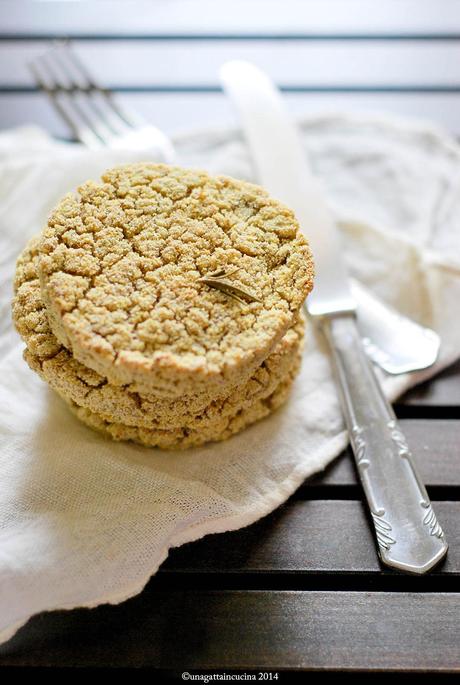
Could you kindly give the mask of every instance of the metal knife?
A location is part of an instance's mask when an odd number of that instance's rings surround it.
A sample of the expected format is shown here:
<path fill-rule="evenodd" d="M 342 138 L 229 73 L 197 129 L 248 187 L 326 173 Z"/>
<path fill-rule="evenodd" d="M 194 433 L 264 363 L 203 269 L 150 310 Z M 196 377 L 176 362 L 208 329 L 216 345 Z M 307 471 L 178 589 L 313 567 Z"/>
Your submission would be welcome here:
<path fill-rule="evenodd" d="M 383 564 L 404 572 L 422 574 L 434 567 L 446 554 L 448 546 L 395 415 L 383 393 L 371 363 L 364 351 L 356 320 L 357 303 L 341 255 L 340 240 L 318 182 L 311 173 L 303 155 L 299 137 L 285 110 L 279 93 L 266 75 L 252 64 L 244 62 L 231 62 L 222 66 L 221 77 L 225 89 L 239 109 L 244 131 L 262 184 L 294 210 L 300 224 L 308 235 L 316 266 L 315 288 L 307 300 L 307 310 L 323 330 L 329 345 L 340 392 L 343 409 L 358 472 L 369 506 L 379 553 Z"/>
<path fill-rule="evenodd" d="M 315 224 L 331 227 L 332 219 L 322 189 L 310 171 L 301 149 L 296 131 L 283 114 L 279 98 L 273 99 L 273 86 L 267 81 L 267 77 L 247 62 L 230 62 L 221 69 L 221 77 L 225 89 L 238 108 L 248 140 L 253 150 L 253 157 L 259 179 L 274 195 L 282 198 L 293 207 L 298 194 L 303 196 L 302 215 L 304 225 Z M 389 374 L 400 374 L 427 368 L 434 364 L 439 353 L 440 339 L 435 332 L 418 324 L 387 306 L 357 282 L 351 281 L 353 299 L 357 302 L 358 325 L 368 355 Z M 328 241 L 322 241 L 314 250 L 319 261 L 319 249 L 326 249 L 329 255 L 336 231 L 330 228 Z M 268 108 L 264 110 L 259 96 L 263 82 L 265 95 L 268 89 L 272 96 Z M 273 126 L 280 126 L 280 117 L 283 122 L 282 130 L 273 138 Z M 271 163 L 274 158 L 283 163 L 281 171 L 280 165 Z M 324 288 L 320 289 L 317 281 L 316 292 L 325 293 Z M 259 90 L 253 92 L 255 79 Z"/>

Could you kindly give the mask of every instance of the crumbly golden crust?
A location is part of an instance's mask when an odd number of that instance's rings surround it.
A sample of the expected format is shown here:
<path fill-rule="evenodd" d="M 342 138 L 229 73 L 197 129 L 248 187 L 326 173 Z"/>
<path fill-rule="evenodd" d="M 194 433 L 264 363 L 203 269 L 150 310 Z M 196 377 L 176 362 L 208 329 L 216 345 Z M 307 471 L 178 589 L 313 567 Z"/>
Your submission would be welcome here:
<path fill-rule="evenodd" d="M 62 346 L 51 331 L 39 284 L 37 271 L 38 263 L 38 254 L 37 249 L 40 237 L 36 236 L 30 240 L 17 260 L 14 281 L 15 294 L 12 309 L 13 321 L 18 332 L 26 344 L 29 353 L 41 359 L 51 358 L 61 350 Z"/>
<path fill-rule="evenodd" d="M 313 269 L 310 250 L 291 211 L 254 185 L 224 177 L 212 178 L 203 172 L 153 164 L 134 164 L 107 171 L 99 183 L 88 182 L 79 189 L 79 196 L 67 196 L 52 214 L 39 245 L 39 268 L 42 293 L 53 333 L 78 361 L 119 385 L 135 384 L 138 391 L 171 398 L 202 393 L 215 397 L 224 395 L 250 377 L 295 322 L 301 303 L 312 287 Z M 241 303 L 200 281 L 202 276 L 221 270 L 236 270 L 228 280 L 256 296 L 258 301 Z"/>
<path fill-rule="evenodd" d="M 192 447 L 198 447 L 210 442 L 222 441 L 227 439 L 270 414 L 287 400 L 292 384 L 300 363 L 300 358 L 297 365 L 275 389 L 268 397 L 259 399 L 249 406 L 230 416 L 222 417 L 220 421 L 203 425 L 196 429 L 184 428 L 178 428 L 171 430 L 161 430 L 135 427 L 112 422 L 105 420 L 97 414 L 70 402 L 70 409 L 83 423 L 117 441 L 132 441 L 145 446 L 171 450 L 184 449 Z"/>
<path fill-rule="evenodd" d="M 304 321 L 302 316 L 285 335 L 272 353 L 243 385 L 236 388 L 227 396 L 211 399 L 206 395 L 185 397 L 171 400 L 151 395 L 142 395 L 126 387 L 113 385 L 96 372 L 80 363 L 57 341 L 49 326 L 41 296 L 37 270 L 37 238 L 28 244 L 18 260 L 15 281 L 16 294 L 13 306 L 13 316 L 16 326 L 27 346 L 24 356 L 30 367 L 40 375 L 63 398 L 97 415 L 99 419 L 115 424 L 169 431 L 173 428 L 192 429 L 209 429 L 225 425 L 225 420 L 247 409 L 256 402 L 269 397 L 281 381 L 298 366 L 303 340 Z"/>

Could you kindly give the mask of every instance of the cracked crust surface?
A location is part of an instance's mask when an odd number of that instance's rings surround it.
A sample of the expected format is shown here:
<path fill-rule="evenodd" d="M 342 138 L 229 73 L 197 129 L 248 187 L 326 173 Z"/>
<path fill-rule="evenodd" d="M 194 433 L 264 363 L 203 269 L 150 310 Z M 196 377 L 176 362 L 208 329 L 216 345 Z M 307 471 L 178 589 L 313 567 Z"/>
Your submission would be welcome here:
<path fill-rule="evenodd" d="M 310 250 L 292 212 L 257 186 L 225 177 L 211 177 L 203 172 L 153 164 L 135 164 L 108 170 L 100 183 L 89 182 L 80 187 L 78 195 L 65 197 L 50 218 L 39 245 L 39 269 L 41 289 L 53 333 L 78 361 L 118 385 L 131 384 L 137 391 L 167 398 L 204 394 L 210 398 L 228 394 L 233 387 L 247 381 L 295 322 L 300 306 L 313 285 L 313 268 Z M 261 301 L 241 303 L 200 281 L 201 276 L 220 270 L 236 270 L 228 280 L 253 294 Z"/>
<path fill-rule="evenodd" d="M 24 356 L 30 367 L 40 375 L 64 399 L 82 410 L 79 415 L 89 417 L 94 415 L 111 425 L 121 425 L 159 431 L 160 437 L 165 430 L 167 439 L 170 443 L 174 434 L 183 443 L 185 430 L 205 431 L 205 435 L 216 435 L 223 432 L 230 421 L 234 427 L 242 423 L 235 422 L 237 414 L 247 412 L 257 403 L 259 414 L 264 406 L 263 402 L 270 397 L 278 385 L 292 375 L 299 364 L 303 339 L 304 320 L 302 316 L 284 336 L 273 352 L 243 385 L 236 388 L 228 396 L 210 400 L 207 396 L 193 396 L 170 400 L 152 395 L 142 395 L 126 387 L 114 385 L 96 372 L 74 359 L 67 349 L 62 346 L 51 331 L 42 299 L 37 271 L 37 245 L 39 238 L 30 241 L 18 260 L 15 281 L 16 294 L 13 306 L 13 316 L 16 327 L 27 345 Z"/>
<path fill-rule="evenodd" d="M 184 428 L 178 428 L 171 430 L 161 430 L 130 426 L 106 420 L 96 413 L 92 412 L 73 403 L 69 403 L 70 409 L 83 423 L 117 441 L 132 441 L 145 446 L 171 450 L 202 446 L 206 443 L 222 441 L 227 439 L 256 422 L 266 417 L 282 405 L 288 398 L 293 381 L 300 365 L 300 357 L 295 366 L 277 386 L 270 395 L 264 398 L 260 398 L 247 407 L 230 416 L 221 418 L 219 422 L 203 425 L 196 429 Z"/>

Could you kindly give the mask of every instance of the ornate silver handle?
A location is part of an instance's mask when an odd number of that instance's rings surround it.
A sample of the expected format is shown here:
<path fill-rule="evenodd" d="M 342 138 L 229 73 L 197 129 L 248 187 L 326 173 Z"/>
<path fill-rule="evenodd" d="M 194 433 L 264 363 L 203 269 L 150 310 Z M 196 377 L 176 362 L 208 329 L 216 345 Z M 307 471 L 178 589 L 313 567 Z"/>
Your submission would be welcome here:
<path fill-rule="evenodd" d="M 408 446 L 391 407 L 384 396 L 372 366 L 364 352 L 354 316 L 350 314 L 323 318 L 322 326 L 332 350 L 335 369 L 340 386 L 343 409 L 360 478 L 368 503 L 374 524 L 380 557 L 385 565 L 407 572 L 422 574 L 428 571 L 444 557 L 448 548 L 442 528 L 438 522 L 424 486 L 417 472 Z"/>

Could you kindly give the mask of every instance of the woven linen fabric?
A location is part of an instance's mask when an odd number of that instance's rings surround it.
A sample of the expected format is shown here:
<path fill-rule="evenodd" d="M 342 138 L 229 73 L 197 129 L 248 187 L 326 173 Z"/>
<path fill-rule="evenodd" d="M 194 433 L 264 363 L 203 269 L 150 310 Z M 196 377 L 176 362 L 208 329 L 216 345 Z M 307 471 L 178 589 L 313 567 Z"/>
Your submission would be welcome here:
<path fill-rule="evenodd" d="M 328 356 L 320 335 L 308 324 L 302 369 L 289 402 L 272 416 L 225 442 L 180 452 L 167 452 L 111 441 L 83 426 L 22 360 L 23 344 L 12 329 L 10 313 L 11 283 L 15 260 L 28 238 L 41 229 L 51 208 L 63 194 L 115 164 L 143 158 L 139 152 L 87 151 L 76 145 L 57 144 L 39 130 L 28 128 L 3 133 L 0 137 L 0 410 L 0 641 L 7 641 L 32 615 L 47 610 L 96 606 L 102 603 L 118 603 L 138 593 L 168 555 L 168 549 L 207 535 L 246 526 L 267 514 L 288 498 L 307 476 L 324 468 L 345 447 L 347 440 Z M 325 115 L 300 121 L 302 140 L 315 172 L 322 180 L 343 236 L 349 270 L 383 299 L 420 322 L 437 330 L 443 338 L 438 365 L 422 373 L 382 378 L 387 396 L 393 400 L 403 391 L 454 361 L 460 353 L 460 324 L 458 318 L 460 292 L 460 149 L 446 134 L 427 125 L 376 116 Z M 175 139 L 177 162 L 254 181 L 248 151 L 237 129 L 185 135 Z"/>

